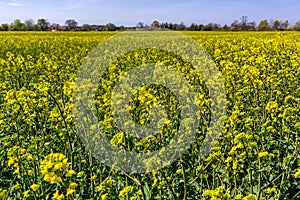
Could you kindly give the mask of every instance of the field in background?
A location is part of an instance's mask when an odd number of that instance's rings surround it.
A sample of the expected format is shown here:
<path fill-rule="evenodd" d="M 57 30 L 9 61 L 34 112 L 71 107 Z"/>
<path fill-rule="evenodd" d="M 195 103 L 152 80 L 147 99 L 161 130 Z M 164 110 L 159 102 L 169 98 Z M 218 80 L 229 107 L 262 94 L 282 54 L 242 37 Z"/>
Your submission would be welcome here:
<path fill-rule="evenodd" d="M 210 54 L 222 73 L 227 95 L 227 118 L 219 139 L 209 155 L 202 159 L 197 156 L 204 136 L 200 131 L 190 149 L 185 155 L 168 167 L 160 170 L 143 174 L 125 173 L 102 165 L 86 151 L 77 134 L 72 117 L 72 89 L 77 71 L 86 56 L 101 42 L 115 34 L 111 32 L 99 33 L 23 33 L 9 32 L 0 34 L 0 199 L 141 199 L 295 199 L 300 198 L 300 58 L 300 33 L 292 32 L 243 32 L 239 33 L 205 32 L 182 32 L 197 41 Z M 146 151 L 160 147 L 168 141 L 153 142 L 153 138 L 139 141 L 139 150 Z M 132 145 L 125 134 L 110 135 L 112 144 L 119 147 Z M 133 113 L 142 110 L 135 106 Z M 137 113 L 139 120 L 146 116 Z M 209 117 L 207 112 L 203 112 L 203 118 Z M 205 130 L 205 122 L 199 130 Z M 203 104 L 209 107 L 209 103 L 205 100 Z M 147 51 L 140 55 L 146 57 Z M 151 146 L 152 141 L 155 147 Z"/>

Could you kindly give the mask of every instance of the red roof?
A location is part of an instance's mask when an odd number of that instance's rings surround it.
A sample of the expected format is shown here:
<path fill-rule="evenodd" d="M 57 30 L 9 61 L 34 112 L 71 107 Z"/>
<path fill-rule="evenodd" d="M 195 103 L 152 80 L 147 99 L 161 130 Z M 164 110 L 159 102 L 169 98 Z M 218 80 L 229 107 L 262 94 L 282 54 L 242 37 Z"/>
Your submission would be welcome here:
<path fill-rule="evenodd" d="M 67 30 L 69 28 L 66 26 L 58 26 L 58 30 Z"/>

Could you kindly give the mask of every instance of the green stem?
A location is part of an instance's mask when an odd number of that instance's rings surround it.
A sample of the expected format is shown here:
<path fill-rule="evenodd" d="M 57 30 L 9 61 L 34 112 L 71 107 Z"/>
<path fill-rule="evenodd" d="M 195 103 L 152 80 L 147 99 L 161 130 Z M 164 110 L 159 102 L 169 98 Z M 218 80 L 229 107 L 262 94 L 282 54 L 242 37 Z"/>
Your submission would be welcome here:
<path fill-rule="evenodd" d="M 258 182 L 258 190 L 257 199 L 259 199 L 261 194 L 261 182 L 262 172 L 259 173 Z M 258 167 L 260 171 L 261 169 L 261 165 L 260 158 L 258 158 L 258 162 L 259 166 Z"/>
<path fill-rule="evenodd" d="M 183 163 L 182 165 L 181 163 L 182 167 L 183 176 L 184 184 L 184 194 L 183 199 L 186 200 L 187 198 L 187 186 L 186 179 L 186 175 L 184 167 Z"/>
<path fill-rule="evenodd" d="M 253 186 L 252 173 L 251 168 L 249 168 L 248 171 L 250 183 L 250 191 L 252 195 L 253 193 Z"/>

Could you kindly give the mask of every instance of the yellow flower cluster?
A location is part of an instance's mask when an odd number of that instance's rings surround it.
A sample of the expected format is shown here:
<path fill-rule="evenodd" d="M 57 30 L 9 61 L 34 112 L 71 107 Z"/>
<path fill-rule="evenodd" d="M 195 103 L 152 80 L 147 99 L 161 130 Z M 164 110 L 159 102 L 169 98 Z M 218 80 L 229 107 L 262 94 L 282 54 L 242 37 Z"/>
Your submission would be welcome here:
<path fill-rule="evenodd" d="M 61 200 L 65 198 L 65 195 L 63 194 L 59 194 L 59 193 L 58 189 L 53 195 L 52 198 L 57 200 Z"/>
<path fill-rule="evenodd" d="M 62 172 L 69 168 L 70 163 L 68 163 L 68 158 L 64 157 L 66 156 L 60 153 L 53 153 L 48 155 L 47 155 L 43 161 L 41 162 L 40 167 L 41 172 L 44 176 L 44 180 L 52 184 L 54 184 L 62 182 L 62 178 L 60 174 Z M 70 176 L 70 174 L 74 174 L 73 170 L 66 175 Z"/>
<path fill-rule="evenodd" d="M 130 194 L 130 192 L 131 194 L 134 188 L 133 186 L 126 186 L 128 187 L 124 187 L 119 193 L 119 197 L 124 198 Z"/>
<path fill-rule="evenodd" d="M 196 115 L 200 118 L 195 140 L 188 151 L 179 159 L 159 171 L 150 172 L 152 167 L 159 164 L 163 157 L 151 158 L 146 161 L 148 171 L 144 174 L 125 174 L 103 165 L 87 152 L 85 147 L 77 134 L 78 130 L 73 121 L 73 89 L 77 73 L 85 58 L 97 45 L 116 33 L 0 33 L 0 199 L 43 199 L 47 197 L 55 199 L 115 199 L 119 198 L 140 199 L 184 199 L 185 194 L 189 199 L 298 199 L 300 171 L 299 166 L 300 120 L 300 81 L 300 34 L 296 32 L 241 33 L 191 32 L 183 32 L 205 48 L 220 70 L 226 91 L 227 114 L 223 129 L 218 133 L 219 137 L 205 158 L 198 157 L 211 120 L 210 109 L 212 105 L 211 95 L 201 74 L 182 58 L 171 53 L 155 49 L 143 49 L 130 52 L 113 61 L 101 78 L 95 96 L 99 125 L 104 131 L 111 144 L 123 150 L 139 153 L 147 153 L 159 150 L 168 145 L 180 126 L 194 121 L 181 119 L 181 110 L 185 107 L 180 105 L 176 96 L 167 88 L 157 85 L 144 85 L 131 93 L 129 105 L 125 108 L 133 122 L 125 122 L 129 127 L 134 123 L 143 126 L 150 125 L 153 107 L 160 105 L 166 113 L 153 113 L 159 116 L 166 114 L 166 119 L 158 122 L 162 128 L 153 135 L 142 139 L 129 135 L 117 125 L 111 109 L 112 101 L 112 92 L 120 77 L 127 71 L 135 67 L 151 63 L 168 66 L 182 74 L 196 93 L 197 98 L 193 103 L 197 104 L 200 108 Z M 187 89 L 182 87 L 179 92 L 184 95 Z M 89 95 L 83 83 L 84 95 Z M 97 130 L 95 124 L 90 130 Z M 83 123 L 88 121 L 82 116 Z M 118 43 L 115 48 L 121 48 Z M 177 141 L 183 141 L 180 136 Z"/>
<path fill-rule="evenodd" d="M 296 177 L 294 178 L 300 178 L 300 167 L 296 172 L 294 176 Z"/>
<path fill-rule="evenodd" d="M 218 187 L 214 190 L 207 190 L 203 192 L 202 196 L 204 199 L 208 199 L 206 198 L 213 200 L 223 200 L 230 199 L 230 191 L 229 189 L 225 189 L 225 186 L 222 186 Z"/>

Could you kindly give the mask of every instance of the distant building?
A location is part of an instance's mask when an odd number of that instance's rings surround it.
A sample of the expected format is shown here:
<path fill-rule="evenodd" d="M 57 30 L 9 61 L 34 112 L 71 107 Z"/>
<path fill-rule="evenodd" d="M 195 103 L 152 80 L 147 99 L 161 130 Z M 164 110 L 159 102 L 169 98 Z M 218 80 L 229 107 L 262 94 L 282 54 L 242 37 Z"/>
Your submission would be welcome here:
<path fill-rule="evenodd" d="M 54 27 L 56 26 L 50 26 L 50 30 L 55 31 L 68 31 L 69 29 L 69 27 L 67 26 L 60 26 Z M 83 31 L 82 26 L 77 26 L 73 29 L 71 30 L 78 31 L 82 31 L 82 29 Z"/>
<path fill-rule="evenodd" d="M 58 26 L 58 31 L 67 31 L 68 30 L 68 26 Z"/>

